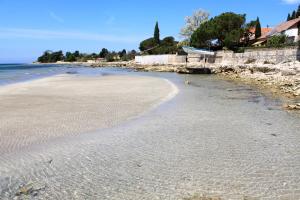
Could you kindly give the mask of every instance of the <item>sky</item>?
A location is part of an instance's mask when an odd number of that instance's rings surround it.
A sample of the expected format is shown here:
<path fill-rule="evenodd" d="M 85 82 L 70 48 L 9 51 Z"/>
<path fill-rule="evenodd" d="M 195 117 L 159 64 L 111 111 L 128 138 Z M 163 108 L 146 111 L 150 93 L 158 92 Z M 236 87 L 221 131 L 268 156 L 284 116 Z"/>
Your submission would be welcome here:
<path fill-rule="evenodd" d="M 46 50 L 54 50 L 73 51 L 77 50 L 88 53 L 99 52 L 104 47 L 110 50 L 135 49 L 138 50 L 139 43 L 144 39 L 151 37 L 153 34 L 155 22 L 159 22 L 161 37 L 169 36 L 173 36 L 178 40 L 182 39 L 179 35 L 180 30 L 184 25 L 184 18 L 192 14 L 195 10 L 203 9 L 209 12 L 211 16 L 215 16 L 225 12 L 232 11 L 241 14 L 247 14 L 247 21 L 254 20 L 259 16 L 263 27 L 268 25 L 272 27 L 287 19 L 287 14 L 298 7 L 300 0 L 197 0 L 89 0 L 0 0 L 0 63 L 27 63 L 33 61 Z"/>

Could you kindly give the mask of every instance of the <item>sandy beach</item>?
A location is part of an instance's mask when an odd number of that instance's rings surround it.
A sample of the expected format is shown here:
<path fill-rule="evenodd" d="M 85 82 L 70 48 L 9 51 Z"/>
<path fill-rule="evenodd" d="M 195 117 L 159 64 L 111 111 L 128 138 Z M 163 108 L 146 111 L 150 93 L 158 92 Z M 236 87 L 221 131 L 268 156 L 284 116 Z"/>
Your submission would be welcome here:
<path fill-rule="evenodd" d="M 258 91 L 246 85 L 220 80 L 215 76 L 183 75 L 164 73 L 142 73 L 126 72 L 126 75 L 92 77 L 64 75 L 1 87 L 1 112 L 0 199 L 6 200 L 17 199 L 67 199 L 140 200 L 167 199 L 174 200 L 199 199 L 203 197 L 225 200 L 253 200 L 262 199 L 267 200 L 300 199 L 300 156 L 299 115 L 282 109 L 280 100 L 269 98 Z M 185 84 L 185 80 L 189 80 L 189 84 Z"/>
<path fill-rule="evenodd" d="M 176 88 L 168 81 L 164 79 L 136 76 L 104 76 L 90 77 L 66 75 L 60 75 L 22 83 L 20 83 L 0 87 L 0 153 L 12 152 L 33 144 L 45 143 L 50 139 L 61 137 L 65 135 L 74 135 L 111 127 L 127 120 L 135 117 L 147 111 L 176 94 Z"/>

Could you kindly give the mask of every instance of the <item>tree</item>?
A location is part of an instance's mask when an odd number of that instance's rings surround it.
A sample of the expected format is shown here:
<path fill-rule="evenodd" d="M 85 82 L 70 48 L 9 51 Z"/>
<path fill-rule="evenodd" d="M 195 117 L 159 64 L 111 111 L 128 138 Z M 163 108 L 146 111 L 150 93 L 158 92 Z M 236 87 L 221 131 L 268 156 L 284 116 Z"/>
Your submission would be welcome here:
<path fill-rule="evenodd" d="M 241 33 L 238 29 L 232 31 L 227 34 L 224 40 L 224 46 L 228 48 L 228 49 L 235 50 L 236 50 L 240 41 Z"/>
<path fill-rule="evenodd" d="M 109 52 L 106 48 L 102 48 L 101 52 L 99 54 L 100 58 L 105 58 L 109 53 Z"/>
<path fill-rule="evenodd" d="M 220 48 L 225 47 L 232 49 L 233 45 L 237 43 L 237 38 L 241 38 L 244 32 L 245 20 L 245 15 L 236 14 L 231 12 L 227 12 L 215 17 L 204 23 L 200 25 L 200 27 L 195 31 L 191 37 L 191 45 L 195 47 L 207 48 L 211 46 L 212 41 L 217 41 L 213 43 Z"/>
<path fill-rule="evenodd" d="M 200 27 L 192 34 L 191 39 L 191 45 L 197 48 L 207 48 L 212 45 L 210 41 L 213 39 L 216 39 L 217 37 L 215 33 L 213 22 L 213 20 L 210 20 L 200 25 Z"/>
<path fill-rule="evenodd" d="M 58 61 L 62 61 L 64 60 L 64 56 L 62 51 L 53 52 L 51 51 L 45 51 L 42 56 L 41 55 L 38 59 L 38 62 L 45 63 L 54 63 Z"/>
<path fill-rule="evenodd" d="M 158 22 L 156 22 L 154 33 L 154 40 L 156 44 L 159 44 L 160 42 L 160 33 L 159 29 Z"/>
<path fill-rule="evenodd" d="M 201 24 L 207 21 L 210 14 L 207 12 L 203 10 L 198 10 L 194 12 L 192 16 L 187 16 L 185 19 L 185 26 L 181 29 L 180 34 L 180 35 L 189 40 L 194 32 L 199 28 Z"/>
<path fill-rule="evenodd" d="M 127 53 L 125 49 L 124 49 L 118 53 L 121 59 L 124 55 L 125 57 Z"/>
<path fill-rule="evenodd" d="M 65 61 L 68 62 L 72 62 L 76 61 L 76 57 L 74 56 L 75 55 L 70 52 L 66 52 Z"/>
<path fill-rule="evenodd" d="M 261 37 L 262 34 L 260 21 L 259 18 L 260 17 L 257 17 L 255 31 L 255 36 L 256 40 L 257 38 Z"/>
<path fill-rule="evenodd" d="M 291 20 L 291 16 L 289 12 L 287 19 L 287 21 L 290 21 Z"/>
<path fill-rule="evenodd" d="M 148 39 L 147 39 L 141 42 L 140 45 L 139 49 L 142 51 L 148 51 L 152 49 L 157 46 L 159 45 L 156 43 L 154 38 L 150 38 Z"/>
<path fill-rule="evenodd" d="M 293 11 L 291 18 L 292 19 L 296 19 L 296 11 Z"/>
<path fill-rule="evenodd" d="M 175 41 L 174 37 L 169 36 L 167 37 L 166 37 L 162 40 L 160 46 L 152 50 L 152 53 L 155 54 L 173 54 L 177 52 L 177 46 L 178 42 Z"/>
<path fill-rule="evenodd" d="M 300 17 L 300 5 L 298 5 L 298 8 L 296 14 L 296 18 Z"/>

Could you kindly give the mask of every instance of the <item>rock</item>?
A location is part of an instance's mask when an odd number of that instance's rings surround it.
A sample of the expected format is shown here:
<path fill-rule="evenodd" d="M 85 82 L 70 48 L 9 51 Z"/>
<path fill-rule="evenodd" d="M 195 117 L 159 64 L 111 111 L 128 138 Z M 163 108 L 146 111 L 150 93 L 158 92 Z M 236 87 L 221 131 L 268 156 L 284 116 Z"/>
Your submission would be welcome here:
<path fill-rule="evenodd" d="M 46 187 L 45 185 L 41 185 L 36 183 L 35 184 L 33 183 L 29 183 L 29 184 L 21 186 L 17 192 L 16 191 L 16 196 L 23 196 L 21 195 L 30 196 L 28 195 L 33 196 L 37 196 L 40 191 L 45 189 Z"/>
<path fill-rule="evenodd" d="M 293 70 L 282 70 L 281 72 L 282 76 L 292 76 L 297 74 L 297 72 Z"/>
<path fill-rule="evenodd" d="M 288 104 L 290 105 L 286 104 L 285 103 L 284 108 L 290 110 L 300 110 L 300 103 L 295 103 L 297 104 Z"/>

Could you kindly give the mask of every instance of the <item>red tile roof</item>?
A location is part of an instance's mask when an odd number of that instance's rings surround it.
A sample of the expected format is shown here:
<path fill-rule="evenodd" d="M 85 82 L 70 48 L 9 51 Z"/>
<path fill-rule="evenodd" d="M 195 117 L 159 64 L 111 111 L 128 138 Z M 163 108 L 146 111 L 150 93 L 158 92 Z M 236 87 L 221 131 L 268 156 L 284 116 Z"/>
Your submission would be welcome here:
<path fill-rule="evenodd" d="M 272 29 L 273 28 L 266 27 L 265 28 L 261 28 L 261 32 L 263 36 L 264 35 L 271 31 Z M 257 28 L 253 27 L 249 29 L 249 33 L 250 32 L 254 34 L 256 29 Z"/>
<path fill-rule="evenodd" d="M 284 22 L 278 25 L 270 31 L 264 34 L 263 33 L 261 37 L 259 38 L 262 39 L 277 33 L 280 33 L 287 30 L 295 25 L 300 22 L 300 17 L 286 22 Z"/>

